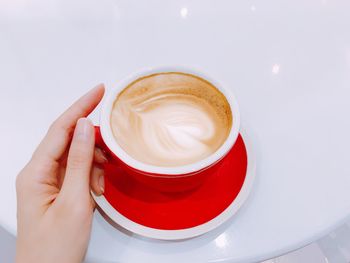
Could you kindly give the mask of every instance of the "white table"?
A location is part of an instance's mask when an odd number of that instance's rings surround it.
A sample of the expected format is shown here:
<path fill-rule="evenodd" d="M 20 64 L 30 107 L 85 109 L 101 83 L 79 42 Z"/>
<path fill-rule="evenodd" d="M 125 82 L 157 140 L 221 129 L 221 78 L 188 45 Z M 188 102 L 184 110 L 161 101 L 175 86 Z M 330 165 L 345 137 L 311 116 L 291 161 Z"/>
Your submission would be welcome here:
<path fill-rule="evenodd" d="M 251 134 L 257 157 L 257 178 L 251 196 L 241 210 L 229 223 L 210 233 L 188 241 L 164 242 L 137 237 L 114 228 L 96 212 L 87 261 L 152 262 L 248 262 L 265 259 L 298 248 L 326 234 L 345 220 L 350 214 L 350 101 L 350 2 L 346 0 L 248 1 L 185 1 L 156 0 L 146 1 L 78 0 L 74 1 L 64 0 L 2 0 L 0 4 L 0 90 L 1 144 L 0 225 L 12 233 L 16 233 L 16 202 L 14 184 L 16 175 L 28 159 L 49 125 L 71 102 L 97 83 L 104 82 L 109 88 L 124 75 L 144 67 L 163 64 L 176 64 L 201 68 L 232 88 L 239 100 L 243 121 Z M 97 113 L 91 117 L 97 121 Z"/>

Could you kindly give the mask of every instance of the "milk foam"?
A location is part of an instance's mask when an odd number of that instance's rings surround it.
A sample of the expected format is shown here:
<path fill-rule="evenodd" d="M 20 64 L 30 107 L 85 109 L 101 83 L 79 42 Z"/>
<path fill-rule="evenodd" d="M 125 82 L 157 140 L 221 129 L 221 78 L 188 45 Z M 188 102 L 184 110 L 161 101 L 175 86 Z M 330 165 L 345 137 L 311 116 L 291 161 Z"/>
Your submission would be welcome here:
<path fill-rule="evenodd" d="M 133 158 L 145 163 L 160 166 L 175 166 L 189 164 L 200 160 L 212 154 L 223 144 L 231 128 L 232 117 L 228 103 L 222 94 L 214 87 L 203 80 L 190 75 L 179 73 L 163 73 L 138 80 L 127 87 L 116 99 L 111 114 L 111 127 L 117 143 Z M 211 99 L 207 101 L 208 94 Z M 208 88 L 212 89 L 209 93 Z M 217 99 L 213 100 L 216 95 Z"/>

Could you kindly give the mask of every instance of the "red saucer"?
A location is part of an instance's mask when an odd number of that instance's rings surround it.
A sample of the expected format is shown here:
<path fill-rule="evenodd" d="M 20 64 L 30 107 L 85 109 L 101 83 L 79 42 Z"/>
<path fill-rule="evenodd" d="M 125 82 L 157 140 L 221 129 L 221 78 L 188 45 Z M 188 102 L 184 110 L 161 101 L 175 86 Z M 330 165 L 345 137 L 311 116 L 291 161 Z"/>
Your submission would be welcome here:
<path fill-rule="evenodd" d="M 214 174 L 209 175 L 207 179 L 197 188 L 189 191 L 177 193 L 163 193 L 149 187 L 133 179 L 116 166 L 111 164 L 106 165 L 105 170 L 105 191 L 104 195 L 108 202 L 121 214 L 130 220 L 141 225 L 152 228 L 166 230 L 177 230 L 191 228 L 208 222 L 222 213 L 235 200 L 243 185 L 246 176 L 247 166 L 247 153 L 245 145 L 240 134 L 234 146 L 225 158 Z"/>

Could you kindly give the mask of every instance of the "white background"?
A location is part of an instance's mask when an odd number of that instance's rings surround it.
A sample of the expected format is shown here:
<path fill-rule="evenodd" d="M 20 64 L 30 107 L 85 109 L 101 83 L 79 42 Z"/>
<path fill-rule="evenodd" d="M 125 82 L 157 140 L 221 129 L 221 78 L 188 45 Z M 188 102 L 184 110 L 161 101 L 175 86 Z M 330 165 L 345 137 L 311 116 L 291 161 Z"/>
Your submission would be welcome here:
<path fill-rule="evenodd" d="M 111 87 L 125 75 L 143 67 L 165 64 L 174 64 L 200 68 L 232 88 L 240 104 L 242 121 L 249 128 L 257 156 L 257 179 L 250 197 L 244 206 L 230 222 L 217 230 L 192 240 L 169 243 L 140 238 L 113 228 L 96 212 L 88 255 L 88 259 L 115 260 L 127 262 L 169 262 L 230 260 L 234 262 L 245 262 L 271 257 L 303 245 L 327 233 L 343 222 L 350 213 L 350 154 L 350 102 L 350 2 L 345 0 L 276 1 L 164 1 L 60 0 L 0 0 L 0 140 L 1 146 L 0 225 L 14 234 L 16 229 L 16 204 L 14 184 L 16 174 L 23 166 L 53 120 L 78 97 L 100 81 Z M 96 113 L 92 118 L 97 122 Z"/>

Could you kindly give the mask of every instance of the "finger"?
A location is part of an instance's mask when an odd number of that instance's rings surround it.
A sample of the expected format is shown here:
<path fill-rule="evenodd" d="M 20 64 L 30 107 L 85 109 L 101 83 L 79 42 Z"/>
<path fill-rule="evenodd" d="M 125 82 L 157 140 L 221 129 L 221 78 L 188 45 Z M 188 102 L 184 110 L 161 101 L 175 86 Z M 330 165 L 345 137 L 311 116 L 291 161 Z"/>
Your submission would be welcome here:
<path fill-rule="evenodd" d="M 74 133 L 71 145 L 69 150 L 67 164 L 66 172 L 61 191 L 63 195 L 66 194 L 71 194 L 74 196 L 82 196 L 82 193 L 89 193 L 90 185 L 89 187 L 90 178 L 90 174 L 93 161 L 94 151 L 94 145 L 95 141 L 94 134 L 94 128 L 90 120 L 82 118 L 78 120 Z"/>
<path fill-rule="evenodd" d="M 58 172 L 57 181 L 57 185 L 59 189 L 61 189 L 64 179 L 66 171 L 68 154 L 68 150 L 64 152 L 60 160 L 59 170 Z M 96 147 L 95 148 L 94 154 L 94 158 L 93 162 L 97 165 L 93 165 L 102 169 L 101 166 L 102 165 L 108 161 L 104 154 L 102 150 Z"/>
<path fill-rule="evenodd" d="M 92 191 L 98 196 L 103 194 L 104 192 L 104 169 L 98 166 L 99 165 L 94 165 L 92 168 L 91 172 L 91 176 L 90 183 Z"/>
<path fill-rule="evenodd" d="M 101 84 L 96 87 L 90 91 L 78 100 L 61 115 L 51 126 L 46 135 L 42 141 L 33 155 L 34 159 L 38 158 L 40 159 L 45 158 L 49 158 L 55 161 L 59 160 L 62 155 L 68 146 L 70 142 L 74 128 L 79 118 L 84 117 L 91 113 L 101 100 L 103 96 L 104 92 L 104 86 L 105 85 Z"/>
<path fill-rule="evenodd" d="M 99 164 L 103 164 L 107 162 L 108 161 L 105 155 L 101 149 L 97 147 L 95 147 L 94 156 L 94 161 Z"/>

